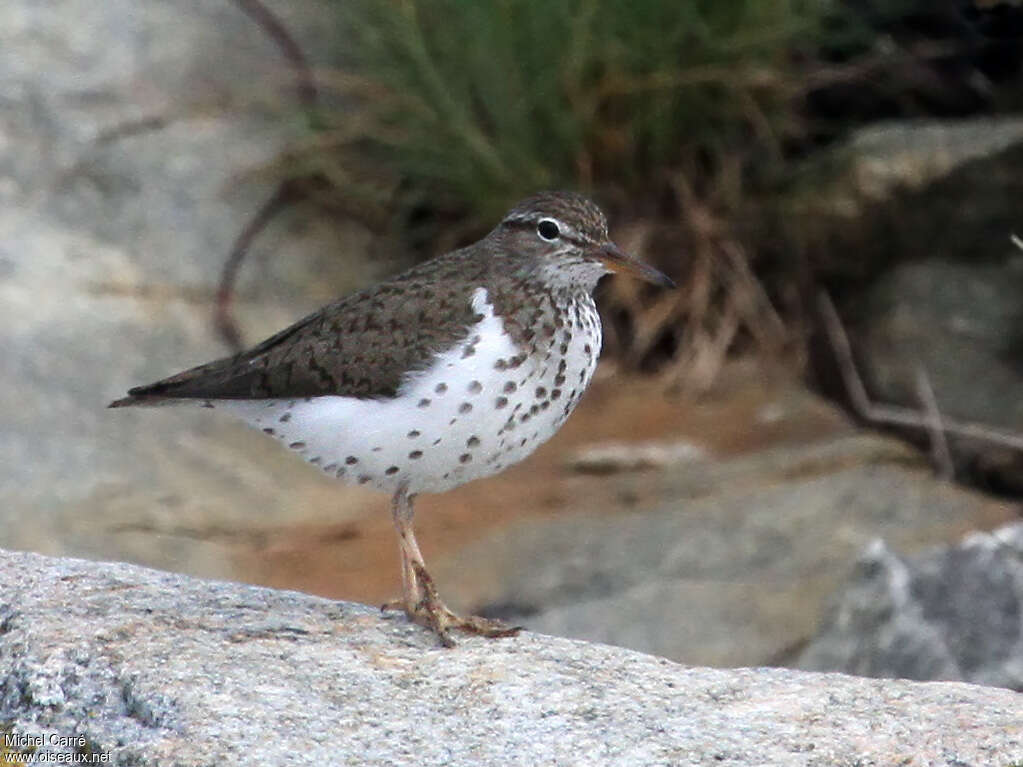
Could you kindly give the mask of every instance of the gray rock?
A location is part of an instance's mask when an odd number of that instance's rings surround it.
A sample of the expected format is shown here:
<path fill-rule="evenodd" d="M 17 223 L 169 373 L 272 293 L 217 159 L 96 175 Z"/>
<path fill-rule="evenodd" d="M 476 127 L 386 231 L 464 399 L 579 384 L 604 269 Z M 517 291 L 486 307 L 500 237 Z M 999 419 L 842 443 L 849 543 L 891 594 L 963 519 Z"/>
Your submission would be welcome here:
<path fill-rule="evenodd" d="M 804 669 L 841 671 L 873 677 L 896 677 L 921 680 L 959 680 L 1023 690 L 1023 522 L 988 533 L 973 533 L 957 546 L 945 547 L 912 557 L 902 557 L 892 552 L 881 540 L 873 542 L 858 561 L 852 579 L 835 598 L 819 633 L 801 654 L 796 665 Z"/>
<path fill-rule="evenodd" d="M 907 121 L 875 125 L 857 132 L 845 145 L 816 158 L 803 169 L 797 182 L 800 216 L 785 215 L 792 248 L 806 251 L 822 282 L 832 285 L 863 376 L 874 400 L 919 409 L 918 370 L 926 372 L 943 415 L 1018 433 L 1023 431 L 1023 255 L 1009 240 L 1019 227 L 1019 199 L 1023 198 L 1023 118 L 1004 116 L 965 120 Z M 1011 493 L 1023 493 L 1023 454 L 987 442 L 953 439 L 952 446 L 959 474 Z M 810 348 L 821 383 L 843 399 L 847 388 L 838 381 L 829 344 Z M 912 430 L 913 437 L 926 438 L 919 430 Z"/>
<path fill-rule="evenodd" d="M 825 154 L 814 157 L 801 172 L 805 176 L 802 185 L 806 192 L 804 203 L 819 214 L 832 214 L 851 219 L 860 217 L 871 204 L 886 203 L 902 191 L 921 189 L 947 178 L 970 164 L 988 160 L 1023 142 L 1023 118 L 1009 116 L 996 116 L 954 120 L 915 119 L 875 123 L 855 131 L 846 142 Z"/>
<path fill-rule="evenodd" d="M 276 46 L 233 3 L 205 0 L 137 3 L 132 0 L 11 0 L 0 7 L 0 323 L 3 330 L 0 396 L 0 544 L 16 548 L 128 559 L 209 574 L 227 574 L 235 548 L 296 519 L 341 521 L 363 512 L 366 494 L 339 494 L 330 482 L 264 443 L 260 436 L 226 419 L 188 411 L 131 413 L 105 411 L 105 405 L 127 388 L 226 353 L 213 331 L 212 304 L 220 269 L 234 238 L 274 188 L 272 179 L 245 178 L 295 137 L 290 74 Z M 244 334 L 252 342 L 388 268 L 364 260 L 370 234 L 350 224 L 310 219 L 301 209 L 280 217 L 257 241 L 241 275 L 238 309 Z M 327 0 L 270 3 L 311 53 L 326 46 L 325 15 L 333 13 Z M 163 126 L 103 141 L 117 126 L 156 116 Z"/>
<path fill-rule="evenodd" d="M 994 156 L 1023 141 L 1023 119 L 1005 116 L 954 121 L 940 120 L 914 120 L 884 123 L 866 127 L 856 133 L 847 144 L 847 151 L 857 159 L 853 174 L 860 194 L 871 200 L 886 199 L 892 191 L 905 187 L 918 188 L 944 177 L 973 161 Z"/>
<path fill-rule="evenodd" d="M 865 544 L 881 535 L 908 549 L 948 541 L 977 526 L 997 524 L 1013 516 L 1013 506 L 940 482 L 910 449 L 894 441 L 861 435 L 769 450 L 729 460 L 698 462 L 632 476 L 625 474 L 602 479 L 601 488 L 575 500 L 578 505 L 603 503 L 592 511 L 535 519 L 499 531 L 434 564 L 434 575 L 455 604 L 472 605 L 540 631 L 621 645 L 686 662 L 721 666 L 783 664 L 815 633 L 825 599 L 836 589 Z M 653 498 L 674 499 L 647 510 L 623 512 L 618 499 L 639 481 Z"/>
<path fill-rule="evenodd" d="M 947 416 L 1023 434 L 1023 255 L 1009 244 L 1007 231 L 1001 258 L 986 262 L 956 263 L 938 257 L 900 265 L 881 278 L 863 300 L 863 308 L 855 339 L 864 374 L 877 400 L 920 408 L 916 382 L 918 368 L 927 372 L 940 411 Z M 1023 457 L 1015 450 L 963 439 L 952 440 L 965 461 L 974 460 L 1016 489 L 1023 490 Z"/>
<path fill-rule="evenodd" d="M 867 296 L 866 312 L 871 318 L 869 327 L 860 335 L 862 356 L 876 392 L 886 400 L 907 403 L 919 402 L 914 381 L 915 365 L 922 365 L 930 377 L 939 406 L 947 414 L 1023 431 L 1023 376 L 1017 347 L 1023 338 L 1023 278 L 1023 253 L 1000 262 L 961 264 L 934 259 L 898 266 L 883 278 Z M 1009 253 L 1012 247 L 1006 242 L 1005 251 Z"/>
<path fill-rule="evenodd" d="M 361 606 L 228 583 L 208 582 L 137 568 L 0 551 L 0 710 L 7 744 L 37 737 L 37 752 L 109 754 L 110 763 L 124 765 L 280 764 L 447 765 L 776 765 L 892 764 L 973 765 L 1009 764 L 1023 757 L 1023 723 L 1018 696 L 1007 691 L 959 684 L 875 680 L 774 669 L 717 670 L 685 667 L 630 651 L 531 634 L 505 640 L 464 639 L 455 650 L 440 649 L 426 630 Z"/>

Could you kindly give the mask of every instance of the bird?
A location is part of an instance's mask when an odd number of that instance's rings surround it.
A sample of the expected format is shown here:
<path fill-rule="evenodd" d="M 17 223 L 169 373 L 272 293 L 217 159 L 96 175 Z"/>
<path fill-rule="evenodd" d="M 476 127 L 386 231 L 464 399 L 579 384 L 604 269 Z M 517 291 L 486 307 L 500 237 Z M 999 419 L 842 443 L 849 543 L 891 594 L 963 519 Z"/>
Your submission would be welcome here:
<path fill-rule="evenodd" d="M 413 529 L 414 501 L 420 493 L 439 493 L 498 472 L 524 459 L 558 430 L 576 407 L 592 378 L 601 349 L 602 324 L 592 294 L 601 277 L 618 271 L 666 288 L 675 287 L 670 277 L 624 252 L 609 239 L 606 216 L 592 200 L 572 191 L 539 192 L 515 205 L 482 240 L 419 264 L 396 276 L 336 300 L 249 349 L 131 390 L 109 408 L 187 403 L 226 412 L 259 429 L 328 474 L 343 481 L 389 492 L 401 563 L 402 597 L 382 607 L 403 610 L 410 620 L 433 631 L 443 646 L 454 646 L 453 631 L 488 637 L 512 636 L 522 629 L 495 619 L 457 614 L 443 602 L 418 546 Z"/>

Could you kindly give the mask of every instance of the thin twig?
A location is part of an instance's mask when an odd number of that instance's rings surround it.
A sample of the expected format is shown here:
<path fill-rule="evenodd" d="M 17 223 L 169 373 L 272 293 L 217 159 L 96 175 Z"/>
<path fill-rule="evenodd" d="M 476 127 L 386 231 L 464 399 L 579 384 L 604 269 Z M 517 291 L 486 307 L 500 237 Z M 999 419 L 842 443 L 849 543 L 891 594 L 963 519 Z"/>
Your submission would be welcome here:
<path fill-rule="evenodd" d="M 858 374 L 847 335 L 831 299 L 825 291 L 821 291 L 818 296 L 818 306 L 824 320 L 826 330 L 849 397 L 855 411 L 863 417 L 873 420 L 870 415 L 873 411 L 873 407 L 861 378 Z"/>
<path fill-rule="evenodd" d="M 110 128 L 102 130 L 96 138 L 95 143 L 101 145 L 115 142 L 128 137 L 161 130 L 168 126 L 176 118 L 163 114 L 157 114 L 122 122 Z"/>
<path fill-rule="evenodd" d="M 826 292 L 821 291 L 818 296 L 818 307 L 848 395 L 854 409 L 861 418 L 871 422 L 927 430 L 927 419 L 915 410 L 898 406 L 875 404 L 870 400 L 855 364 L 847 335 L 832 301 Z M 1023 451 L 1023 434 L 1000 430 L 987 425 L 956 420 L 946 417 L 941 420 L 940 428 L 944 434 L 968 438 Z"/>
<path fill-rule="evenodd" d="M 916 365 L 916 384 L 917 392 L 926 416 L 925 423 L 930 436 L 931 454 L 940 476 L 948 481 L 954 478 L 954 467 L 948 443 L 943 428 L 943 418 L 929 378 L 923 365 Z"/>
<path fill-rule="evenodd" d="M 295 70 L 298 96 L 305 108 L 313 110 L 318 106 L 318 92 L 315 79 L 307 59 L 301 48 L 281 21 L 259 0 L 234 0 L 235 4 L 258 25 L 278 47 Z"/>
<path fill-rule="evenodd" d="M 274 192 L 239 234 L 223 266 L 217 292 L 214 314 L 215 327 L 230 348 L 236 351 L 242 350 L 242 340 L 238 326 L 231 313 L 231 306 L 235 284 L 240 267 L 254 239 L 268 224 L 275 215 L 300 196 L 294 184 L 286 179 L 278 185 Z M 303 107 L 312 113 L 318 106 L 319 96 L 313 72 L 303 51 L 280 19 L 259 0 L 234 0 L 235 4 L 275 43 L 294 70 L 297 83 L 297 95 Z"/>
<path fill-rule="evenodd" d="M 262 206 L 237 237 L 223 266 L 217 292 L 214 313 L 214 323 L 217 330 L 229 347 L 236 352 L 242 351 L 243 346 L 240 331 L 231 311 L 232 300 L 239 270 L 242 262 L 255 238 L 267 225 L 274 216 L 297 199 L 294 186 L 285 180 L 279 184 L 272 195 Z"/>

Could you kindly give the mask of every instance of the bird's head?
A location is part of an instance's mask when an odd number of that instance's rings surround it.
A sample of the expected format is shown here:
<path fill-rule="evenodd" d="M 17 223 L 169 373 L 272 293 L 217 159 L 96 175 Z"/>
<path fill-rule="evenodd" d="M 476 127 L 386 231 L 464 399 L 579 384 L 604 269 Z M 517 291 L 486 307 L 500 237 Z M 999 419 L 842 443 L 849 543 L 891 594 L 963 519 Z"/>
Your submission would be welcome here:
<path fill-rule="evenodd" d="M 591 291 L 599 278 L 608 273 L 625 273 L 663 287 L 675 287 L 674 282 L 661 272 L 624 252 L 609 239 L 606 217 L 597 205 L 584 196 L 569 192 L 545 192 L 525 199 L 510 210 L 488 238 L 499 250 L 534 266 L 548 279 L 555 283 L 577 285 Z"/>

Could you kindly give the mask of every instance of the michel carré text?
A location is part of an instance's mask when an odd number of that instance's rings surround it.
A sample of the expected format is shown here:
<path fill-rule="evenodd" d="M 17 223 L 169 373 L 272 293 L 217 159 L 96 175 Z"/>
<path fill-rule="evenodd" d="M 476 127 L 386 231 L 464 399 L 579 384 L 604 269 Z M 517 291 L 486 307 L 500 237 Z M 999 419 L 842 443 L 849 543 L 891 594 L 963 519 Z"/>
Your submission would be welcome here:
<path fill-rule="evenodd" d="M 54 733 L 46 735 L 37 735 L 26 733 L 8 733 L 3 734 L 3 743 L 6 748 L 21 750 L 33 748 L 53 747 L 70 748 L 84 748 L 86 744 L 86 739 L 84 735 L 62 735 Z"/>

